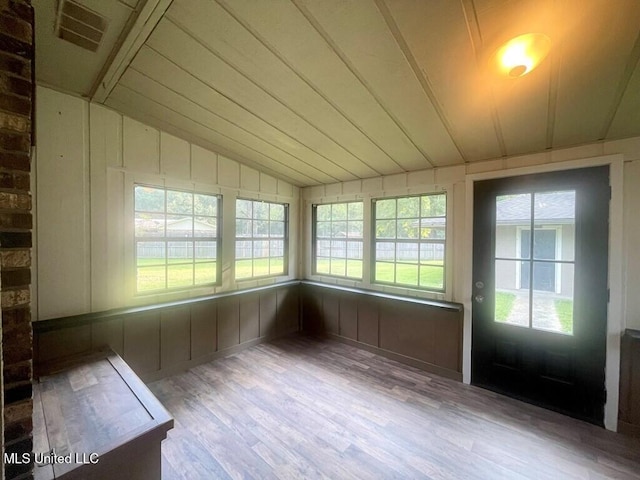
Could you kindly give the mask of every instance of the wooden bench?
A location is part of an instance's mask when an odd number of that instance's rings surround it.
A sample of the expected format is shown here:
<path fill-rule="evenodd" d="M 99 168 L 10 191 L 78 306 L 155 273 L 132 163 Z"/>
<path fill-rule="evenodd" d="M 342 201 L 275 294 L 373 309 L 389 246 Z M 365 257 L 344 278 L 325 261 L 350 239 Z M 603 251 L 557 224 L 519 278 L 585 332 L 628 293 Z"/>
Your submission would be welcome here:
<path fill-rule="evenodd" d="M 36 480 L 65 479 L 161 479 L 161 443 L 173 425 L 172 417 L 136 375 L 118 355 L 109 350 L 94 353 L 47 368 L 47 372 L 41 372 L 34 386 L 34 449 L 35 459 L 34 476 Z"/>

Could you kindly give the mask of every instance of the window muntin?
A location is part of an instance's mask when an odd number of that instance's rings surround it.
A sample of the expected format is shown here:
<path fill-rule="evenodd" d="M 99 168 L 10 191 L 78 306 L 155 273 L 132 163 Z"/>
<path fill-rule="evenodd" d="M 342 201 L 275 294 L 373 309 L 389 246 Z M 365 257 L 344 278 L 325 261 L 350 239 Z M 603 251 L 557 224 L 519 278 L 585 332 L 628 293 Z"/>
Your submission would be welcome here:
<path fill-rule="evenodd" d="M 357 279 L 361 280 L 363 275 L 363 201 L 315 205 L 313 210 L 314 226 L 314 245 L 313 274 L 334 276 Z"/>
<path fill-rule="evenodd" d="M 494 234 L 495 242 L 494 260 L 495 264 L 495 302 L 494 321 L 524 327 L 564 334 L 573 335 L 574 276 L 575 270 L 576 190 L 531 192 L 497 196 L 495 208 L 496 225 Z"/>
<path fill-rule="evenodd" d="M 188 288 L 196 286 L 218 284 L 220 277 L 220 248 L 221 238 L 219 228 L 220 196 L 176 190 L 144 185 L 134 185 L 134 196 L 136 293 L 141 294 Z"/>
<path fill-rule="evenodd" d="M 374 199 L 373 204 L 374 233 L 372 283 L 386 284 L 416 288 L 439 292 L 444 292 L 445 288 L 446 200 L 446 193 L 437 193 L 414 196 Z"/>
<path fill-rule="evenodd" d="M 236 246 L 235 279 L 241 280 L 259 277 L 285 275 L 288 270 L 287 260 L 288 252 L 288 204 L 276 203 L 243 199 L 236 199 Z"/>

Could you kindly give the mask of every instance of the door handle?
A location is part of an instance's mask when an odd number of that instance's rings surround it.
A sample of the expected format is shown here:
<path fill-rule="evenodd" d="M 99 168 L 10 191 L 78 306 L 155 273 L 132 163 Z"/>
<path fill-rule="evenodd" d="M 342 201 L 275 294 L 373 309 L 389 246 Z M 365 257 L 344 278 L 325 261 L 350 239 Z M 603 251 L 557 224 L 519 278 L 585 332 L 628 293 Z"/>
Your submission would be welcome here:
<path fill-rule="evenodd" d="M 483 302 L 485 298 L 483 295 L 479 294 L 475 296 L 474 299 L 477 303 L 483 303 Z"/>

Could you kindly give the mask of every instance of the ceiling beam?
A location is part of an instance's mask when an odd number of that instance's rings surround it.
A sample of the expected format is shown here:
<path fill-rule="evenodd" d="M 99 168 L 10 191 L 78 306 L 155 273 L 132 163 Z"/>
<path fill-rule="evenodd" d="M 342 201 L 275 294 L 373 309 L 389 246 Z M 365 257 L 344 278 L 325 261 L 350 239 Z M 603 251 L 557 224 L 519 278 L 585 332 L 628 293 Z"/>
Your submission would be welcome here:
<path fill-rule="evenodd" d="M 124 40 L 115 45 L 114 51 L 96 79 L 89 95 L 90 100 L 103 104 L 138 51 L 146 41 L 171 4 L 173 0 L 146 0 Z"/>

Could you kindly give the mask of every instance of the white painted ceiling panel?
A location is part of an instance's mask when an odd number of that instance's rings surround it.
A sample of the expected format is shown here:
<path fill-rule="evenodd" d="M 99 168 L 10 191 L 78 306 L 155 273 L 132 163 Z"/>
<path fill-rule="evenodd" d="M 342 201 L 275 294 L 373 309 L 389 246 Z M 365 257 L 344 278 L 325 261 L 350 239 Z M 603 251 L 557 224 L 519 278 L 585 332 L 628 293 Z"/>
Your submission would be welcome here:
<path fill-rule="evenodd" d="M 396 165 L 389 166 L 390 159 L 333 108 L 312 88 L 221 7 L 217 3 L 194 0 L 187 2 L 175 2 L 170 11 L 172 21 L 181 26 L 219 56 L 219 61 L 227 64 L 227 68 L 236 69 L 235 74 L 244 76 L 254 82 L 253 90 L 262 90 L 258 94 L 264 97 L 257 105 L 264 104 L 268 109 L 258 113 L 276 121 L 281 117 L 286 123 L 277 123 L 288 132 L 295 131 L 294 135 L 304 134 L 308 145 L 332 158 L 339 159 L 339 163 L 352 167 L 359 176 L 371 176 L 401 169 Z M 194 22 L 193 16 L 199 9 L 207 14 Z M 256 105 L 255 101 L 250 100 L 248 105 Z"/>
<path fill-rule="evenodd" d="M 607 138 L 616 139 L 620 138 L 631 137 L 637 134 L 638 125 L 640 125 L 640 61 L 638 61 L 630 79 L 628 87 L 622 96 L 620 105 L 612 121 L 611 125 L 607 134 Z M 640 41 L 636 43 L 636 48 L 640 51 Z"/>
<path fill-rule="evenodd" d="M 547 126 L 549 99 L 549 83 L 550 73 L 549 64 L 545 63 L 529 74 L 522 78 L 522 82 L 512 82 L 508 85 L 493 86 L 493 94 L 505 148 L 505 153 L 510 156 L 545 150 L 547 142 Z M 521 101 L 526 97 L 527 101 Z"/>
<path fill-rule="evenodd" d="M 167 107 L 140 95 L 124 86 L 119 85 L 114 88 L 106 104 L 130 117 L 151 125 L 156 125 L 163 130 L 178 136 L 235 160 L 276 176 L 297 185 L 318 184 L 317 180 L 289 168 L 257 151 L 251 149 L 231 139 L 212 130 L 208 127 L 172 110 Z"/>
<path fill-rule="evenodd" d="M 507 4 L 514 0 L 474 0 L 473 2 L 475 5 L 475 9 L 478 14 L 494 9 L 498 9 L 502 8 Z"/>
<path fill-rule="evenodd" d="M 225 137 L 254 151 L 259 152 L 284 168 L 289 168 L 309 176 L 322 183 L 327 183 L 335 180 L 335 179 L 312 166 L 301 163 L 294 158 L 265 142 L 238 126 L 233 125 L 226 120 L 207 110 L 200 105 L 187 99 L 179 94 L 168 89 L 157 82 L 129 68 L 122 78 L 119 84 L 135 92 L 140 96 L 147 98 L 207 127 Z"/>
<path fill-rule="evenodd" d="M 373 0 L 362 0 L 354 2 L 346 2 L 339 0 L 326 0 L 322 2 L 311 0 L 297 0 L 317 22 L 317 27 L 329 41 L 375 98 L 388 115 L 432 166 L 437 166 L 462 162 L 462 157 L 417 76 L 422 72 L 414 72 L 394 36 L 394 25 L 389 26 Z M 417 169 L 421 166 L 417 163 L 410 169 Z"/>
<path fill-rule="evenodd" d="M 546 146 L 549 93 L 551 76 L 550 59 L 546 60 L 542 65 L 522 78 L 495 78 L 488 71 L 485 78 L 490 85 L 506 155 L 515 155 L 544 150 Z M 555 37 L 554 23 L 555 11 L 551 0 L 527 0 L 518 2 L 492 2 L 484 4 L 476 13 L 478 25 L 483 41 L 479 59 L 488 66 L 488 60 L 493 53 L 503 42 L 520 34 L 530 31 L 547 31 L 550 37 Z"/>
<path fill-rule="evenodd" d="M 570 20 L 567 25 L 569 29 L 563 42 L 555 126 L 553 141 L 553 146 L 560 146 L 592 142 L 604 138 L 612 109 L 616 108 L 615 102 L 618 89 L 628 87 L 619 85 L 640 30 L 640 1 L 636 0 L 566 0 L 562 3 L 564 16 Z"/>
<path fill-rule="evenodd" d="M 37 78 L 40 83 L 84 96 L 101 87 L 93 99 L 161 130 L 299 186 L 391 175 L 436 166 L 464 163 L 640 135 L 640 0 L 172 0 L 76 0 L 104 13 L 110 26 L 123 25 L 121 32 L 109 53 L 86 58 L 52 37 L 56 0 L 33 0 L 36 11 Z M 553 40 L 551 54 L 537 69 L 522 78 L 499 81 L 491 77 L 488 58 L 501 43 L 523 33 L 543 32 Z M 109 64 L 111 58 L 120 59 L 124 73 Z M 138 10 L 146 12 L 143 21 L 136 17 Z"/>
<path fill-rule="evenodd" d="M 246 41 L 254 44 L 258 36 L 287 63 L 273 61 L 279 57 L 264 54 L 230 59 L 244 69 L 253 69 L 251 74 L 268 83 L 268 88 L 298 111 L 302 111 L 308 119 L 308 113 L 315 113 L 308 103 L 308 97 L 298 95 L 304 90 L 317 92 L 314 106 L 322 101 L 321 115 L 314 116 L 313 123 L 328 128 L 335 122 L 339 129 L 347 128 L 349 132 L 361 132 L 373 146 L 377 146 L 385 154 L 362 158 L 382 173 L 394 173 L 402 170 L 429 167 L 429 163 L 389 116 L 367 89 L 339 58 L 333 50 L 290 0 L 275 0 L 267 2 L 258 2 L 238 0 L 231 2 L 234 15 L 245 20 L 248 29 L 237 33 L 243 38 L 253 33 Z M 234 38 L 234 46 L 243 48 L 243 43 Z M 390 169 L 383 167 L 394 163 L 401 166 Z M 287 69 L 279 69 L 280 65 L 286 65 Z M 380 164 L 380 157 L 384 163 Z"/>
<path fill-rule="evenodd" d="M 130 7 L 134 7 L 138 0 L 128 0 L 128 4 L 123 5 L 116 0 L 74 0 L 80 5 L 105 18 L 107 26 L 97 51 L 90 51 L 57 37 L 55 33 L 56 18 L 58 14 L 59 0 L 32 0 L 35 11 L 36 45 L 36 71 L 37 79 L 40 83 L 85 96 L 89 95 L 105 63 L 109 61 L 111 53 L 130 18 L 136 12 Z"/>
<path fill-rule="evenodd" d="M 291 137 L 287 136 L 211 88 L 201 81 L 178 66 L 148 47 L 143 47 L 132 63 L 130 71 L 138 72 L 151 79 L 157 79 L 159 83 L 190 101 L 196 103 L 221 120 L 214 129 L 231 137 L 234 130 L 241 129 L 281 151 L 277 156 L 285 159 L 293 165 L 304 164 L 311 167 L 313 171 L 321 174 L 324 179 L 330 178 L 334 181 L 339 181 L 356 178 L 355 176 L 337 164 L 327 162 L 324 172 L 318 171 L 314 166 L 327 160 L 315 152 L 301 144 Z M 213 124 L 208 125 L 214 128 Z"/>
<path fill-rule="evenodd" d="M 482 81 L 473 45 L 469 40 L 469 33 L 462 4 L 448 0 L 386 0 L 386 5 L 403 35 L 409 48 L 436 100 L 436 106 L 440 108 L 444 116 L 443 120 L 449 124 L 450 134 L 459 146 L 464 156 L 471 160 L 494 158 L 501 156 L 500 147 L 495 133 L 491 111 L 491 93 Z"/>
<path fill-rule="evenodd" d="M 300 143 L 307 146 L 328 159 L 325 163 L 339 163 L 347 168 L 356 176 L 374 176 L 377 172 L 346 150 L 342 146 L 273 96 L 268 93 L 254 80 L 245 76 L 183 30 L 171 21 L 163 20 L 158 26 L 146 44 L 238 105 L 295 139 Z"/>

